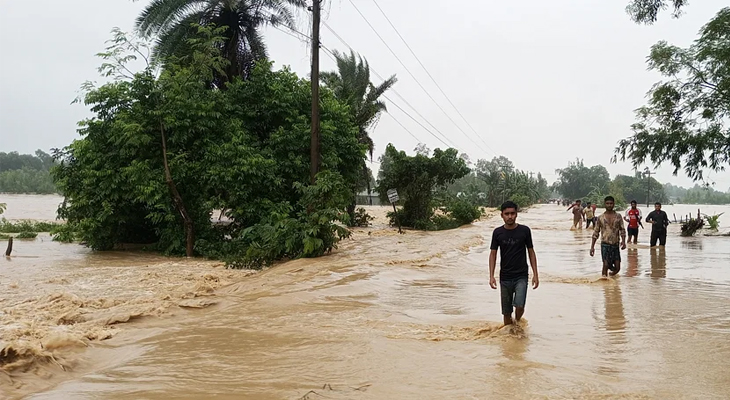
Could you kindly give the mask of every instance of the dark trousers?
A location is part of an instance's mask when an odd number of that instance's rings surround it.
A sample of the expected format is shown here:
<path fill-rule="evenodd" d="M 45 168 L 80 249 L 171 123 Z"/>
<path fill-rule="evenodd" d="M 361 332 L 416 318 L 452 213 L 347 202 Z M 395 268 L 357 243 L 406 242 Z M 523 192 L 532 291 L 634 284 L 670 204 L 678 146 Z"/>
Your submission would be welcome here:
<path fill-rule="evenodd" d="M 650 243 L 651 247 L 656 246 L 658 239 L 660 246 L 665 246 L 666 242 L 666 238 L 667 234 L 666 230 L 652 230 L 651 235 Z"/>

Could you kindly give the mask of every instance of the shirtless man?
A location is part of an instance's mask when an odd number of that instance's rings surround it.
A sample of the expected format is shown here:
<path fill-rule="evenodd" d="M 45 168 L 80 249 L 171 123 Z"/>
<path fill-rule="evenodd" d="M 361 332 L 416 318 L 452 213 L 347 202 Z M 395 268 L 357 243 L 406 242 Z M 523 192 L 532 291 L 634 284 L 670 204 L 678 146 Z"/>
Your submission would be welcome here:
<path fill-rule="evenodd" d="M 571 229 L 582 229 L 582 224 L 585 219 L 581 205 L 581 200 L 577 199 L 574 204 L 573 204 L 565 211 L 570 211 L 572 208 L 573 216 L 573 225 Z"/>
<path fill-rule="evenodd" d="M 615 199 L 611 196 L 607 196 L 604 201 L 606 211 L 599 217 L 595 225 L 590 252 L 590 256 L 593 257 L 595 252 L 595 245 L 600 234 L 601 240 L 601 252 L 603 264 L 602 274 L 605 278 L 610 270 L 610 276 L 616 275 L 620 270 L 620 265 L 621 261 L 620 250 L 626 249 L 626 234 L 623 217 L 614 211 Z M 619 237 L 620 239 L 620 249 L 619 246 Z"/>

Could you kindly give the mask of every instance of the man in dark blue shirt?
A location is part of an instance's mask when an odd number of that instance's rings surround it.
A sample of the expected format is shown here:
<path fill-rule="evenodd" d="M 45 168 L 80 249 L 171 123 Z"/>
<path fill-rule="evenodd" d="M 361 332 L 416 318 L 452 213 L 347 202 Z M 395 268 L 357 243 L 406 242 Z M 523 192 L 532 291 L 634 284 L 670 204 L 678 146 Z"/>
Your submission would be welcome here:
<path fill-rule="evenodd" d="M 532 281 L 533 289 L 537 289 L 539 283 L 537 267 L 537 261 L 532 242 L 531 231 L 527 226 L 516 224 L 518 206 L 513 201 L 507 201 L 501 205 L 501 215 L 504 221 L 504 225 L 494 230 L 490 247 L 491 251 L 489 257 L 490 285 L 493 289 L 497 289 L 495 274 L 497 255 L 497 250 L 500 249 L 500 281 L 502 313 L 504 318 L 504 324 L 509 325 L 513 323 L 512 314 L 514 308 L 516 321 L 520 321 L 524 313 L 528 280 L 528 272 L 527 257 L 528 253 L 533 273 Z"/>
<path fill-rule="evenodd" d="M 646 221 L 652 225 L 650 244 L 651 247 L 655 247 L 658 240 L 660 246 L 665 246 L 667 234 L 667 227 L 670 223 L 667 213 L 661 210 L 661 203 L 657 202 L 655 204 L 655 210 L 648 214 Z"/>

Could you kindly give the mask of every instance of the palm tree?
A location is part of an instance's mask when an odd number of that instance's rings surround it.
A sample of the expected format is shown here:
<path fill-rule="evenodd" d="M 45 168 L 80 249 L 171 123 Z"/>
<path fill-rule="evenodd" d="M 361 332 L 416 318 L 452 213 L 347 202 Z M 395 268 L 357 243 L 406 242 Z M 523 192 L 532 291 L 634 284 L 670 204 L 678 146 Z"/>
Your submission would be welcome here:
<path fill-rule="evenodd" d="M 333 53 L 336 60 L 338 71 L 322 72 L 320 76 L 322 82 L 333 91 L 336 97 L 347 104 L 350 108 L 354 121 L 359 128 L 358 139 L 360 143 L 366 145 L 372 160 L 374 144 L 368 130 L 378 119 L 381 112 L 387 111 L 387 105 L 379 98 L 397 82 L 395 74 L 377 86 L 373 85 L 370 80 L 370 70 L 367 61 L 360 56 L 351 51 L 349 55 L 335 51 Z"/>
<path fill-rule="evenodd" d="M 358 141 L 367 147 L 368 152 L 372 161 L 374 149 L 374 143 L 368 131 L 378 120 L 381 112 L 387 111 L 387 105 L 379 98 L 397 82 L 395 74 L 377 86 L 373 85 L 370 79 L 370 69 L 366 60 L 352 50 L 349 55 L 335 51 L 333 53 L 339 70 L 328 72 L 322 72 L 319 79 L 334 92 L 335 97 L 349 106 L 353 120 L 358 127 Z M 362 168 L 367 187 L 368 196 L 371 192 L 370 173 L 364 159 Z M 354 212 L 355 205 L 353 203 L 348 211 Z"/>
<path fill-rule="evenodd" d="M 142 36 L 148 38 L 157 37 L 157 42 L 153 52 L 153 59 L 162 59 L 172 56 L 180 56 L 189 54 L 189 40 L 196 32 L 196 25 L 226 27 L 220 50 L 229 63 L 225 71 L 226 77 L 217 77 L 220 81 L 224 82 L 236 76 L 247 77 L 256 61 L 267 58 L 267 51 L 259 28 L 265 25 L 295 27 L 295 21 L 291 7 L 305 7 L 305 0 L 152 0 L 136 20 L 136 27 Z"/>

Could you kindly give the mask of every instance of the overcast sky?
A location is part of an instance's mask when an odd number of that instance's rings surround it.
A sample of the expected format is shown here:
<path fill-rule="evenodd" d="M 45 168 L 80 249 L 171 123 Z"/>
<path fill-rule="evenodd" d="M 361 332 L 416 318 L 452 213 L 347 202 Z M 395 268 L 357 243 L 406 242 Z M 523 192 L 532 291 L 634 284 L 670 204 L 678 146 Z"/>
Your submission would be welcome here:
<path fill-rule="evenodd" d="M 331 0 L 325 7 L 323 20 L 351 46 L 368 59 L 372 68 L 381 75 L 398 74 L 397 92 L 462 151 L 474 159 L 505 155 L 519 168 L 542 173 L 552 182 L 555 178 L 554 171 L 581 157 L 587 165 L 604 164 L 612 175 L 633 173 L 629 163 L 609 164 L 617 141 L 630 135 L 635 109 L 645 103 L 645 94 L 659 76 L 646 70 L 645 59 L 651 45 L 662 39 L 684 47 L 696 38 L 698 30 L 728 2 L 717 0 L 692 1 L 681 18 L 674 19 L 665 11 L 654 26 L 635 25 L 624 11 L 627 0 L 550 0 L 499 1 L 491 0 L 376 0 L 462 115 L 480 136 L 470 129 L 429 78 L 371 0 L 352 0 L 355 4 L 446 113 L 448 117 L 433 103 L 347 0 Z M 71 105 L 82 81 L 98 80 L 96 52 L 102 51 L 113 27 L 131 31 L 135 17 L 149 1 L 113 0 L 82 0 L 50 1 L 0 0 L 0 151 L 17 151 L 24 153 L 65 146 L 77 137 L 76 122 L 90 114 L 83 105 Z M 379 155 L 389 142 L 410 152 L 420 140 L 432 149 L 445 146 L 394 106 L 389 104 L 390 115 L 384 115 L 372 133 Z M 272 28 L 265 31 L 270 55 L 277 67 L 288 65 L 301 76 L 309 75 L 309 49 L 305 44 Z M 681 172 L 675 178 L 669 166 L 657 169 L 658 180 L 690 187 L 694 183 Z M 330 49 L 348 50 L 324 25 L 321 42 Z M 730 189 L 730 171 L 708 175 L 720 191 Z M 422 119 L 392 92 L 389 96 L 416 119 Z M 308 13 L 300 12 L 300 30 L 309 34 Z M 322 70 L 334 70 L 334 63 L 322 54 Z M 397 124 L 402 123 L 418 140 Z"/>

